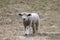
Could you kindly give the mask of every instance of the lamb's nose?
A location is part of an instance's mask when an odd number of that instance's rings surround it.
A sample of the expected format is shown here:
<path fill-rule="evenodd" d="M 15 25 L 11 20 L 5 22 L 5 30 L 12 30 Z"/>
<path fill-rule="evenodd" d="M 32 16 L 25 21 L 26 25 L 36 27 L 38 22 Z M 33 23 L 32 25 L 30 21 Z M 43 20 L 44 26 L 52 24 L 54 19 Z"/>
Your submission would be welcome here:
<path fill-rule="evenodd" d="M 22 19 L 25 20 L 25 19 L 26 18 Z"/>

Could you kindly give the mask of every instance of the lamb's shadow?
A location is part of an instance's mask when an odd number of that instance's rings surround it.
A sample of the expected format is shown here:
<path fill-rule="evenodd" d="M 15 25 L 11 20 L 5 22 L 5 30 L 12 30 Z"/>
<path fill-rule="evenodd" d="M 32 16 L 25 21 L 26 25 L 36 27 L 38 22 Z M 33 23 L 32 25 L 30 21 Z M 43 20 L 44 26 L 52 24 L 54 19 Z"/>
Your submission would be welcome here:
<path fill-rule="evenodd" d="M 30 34 L 26 36 L 24 35 L 26 37 L 30 37 L 41 36 L 48 36 L 48 34 L 46 33 L 39 33 L 35 34 Z"/>
<path fill-rule="evenodd" d="M 46 33 L 39 33 L 36 35 L 43 36 L 48 36 L 48 34 Z"/>
<path fill-rule="evenodd" d="M 23 35 L 26 37 L 33 37 L 37 35 L 32 34 L 28 34 L 30 35 Z"/>

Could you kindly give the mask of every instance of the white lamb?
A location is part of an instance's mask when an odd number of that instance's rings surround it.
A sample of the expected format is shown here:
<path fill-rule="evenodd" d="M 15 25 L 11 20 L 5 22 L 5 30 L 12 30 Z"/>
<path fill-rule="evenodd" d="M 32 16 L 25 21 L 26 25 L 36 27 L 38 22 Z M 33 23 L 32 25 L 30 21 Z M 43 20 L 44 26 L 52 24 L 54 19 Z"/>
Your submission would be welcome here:
<path fill-rule="evenodd" d="M 31 26 L 33 30 L 33 34 L 35 34 L 38 30 L 39 23 L 40 21 L 39 15 L 36 13 L 31 13 L 23 12 L 19 14 L 22 18 L 25 29 L 25 35 L 28 35 L 29 33 L 29 29 Z"/>

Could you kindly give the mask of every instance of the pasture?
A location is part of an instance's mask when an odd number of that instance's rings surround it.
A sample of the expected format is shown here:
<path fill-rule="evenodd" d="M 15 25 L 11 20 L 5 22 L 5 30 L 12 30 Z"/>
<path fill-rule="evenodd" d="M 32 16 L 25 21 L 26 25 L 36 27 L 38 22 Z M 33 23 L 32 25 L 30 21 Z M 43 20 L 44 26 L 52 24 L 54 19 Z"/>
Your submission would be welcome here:
<path fill-rule="evenodd" d="M 60 0 L 0 0 L 0 40 L 60 40 Z M 31 12 L 37 12 L 40 16 L 41 20 L 40 21 L 40 26 L 38 30 L 39 30 L 39 33 L 35 36 L 34 37 L 31 33 L 28 37 L 26 37 L 23 35 L 24 31 L 24 29 L 21 18 L 18 14 L 19 13 L 24 12 L 22 11 Z M 31 29 L 31 31 L 32 31 L 32 30 Z"/>

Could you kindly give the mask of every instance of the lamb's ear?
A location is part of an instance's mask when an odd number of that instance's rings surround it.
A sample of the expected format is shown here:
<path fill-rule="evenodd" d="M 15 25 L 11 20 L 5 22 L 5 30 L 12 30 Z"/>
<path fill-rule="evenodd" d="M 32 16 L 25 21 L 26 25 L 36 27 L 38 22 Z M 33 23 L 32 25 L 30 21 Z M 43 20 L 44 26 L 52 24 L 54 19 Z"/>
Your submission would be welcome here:
<path fill-rule="evenodd" d="M 21 16 L 23 15 L 21 14 L 17 14 Z"/>
<path fill-rule="evenodd" d="M 28 16 L 31 16 L 31 14 L 28 14 Z"/>

